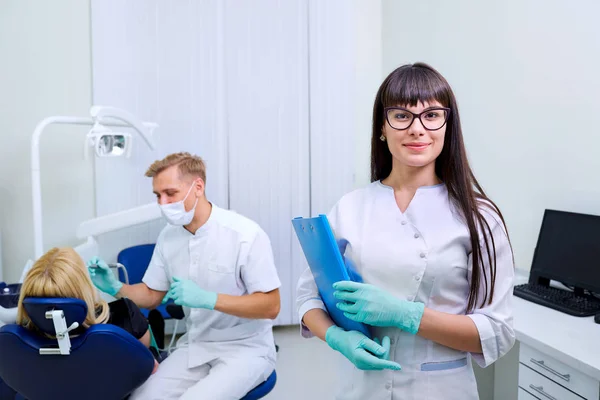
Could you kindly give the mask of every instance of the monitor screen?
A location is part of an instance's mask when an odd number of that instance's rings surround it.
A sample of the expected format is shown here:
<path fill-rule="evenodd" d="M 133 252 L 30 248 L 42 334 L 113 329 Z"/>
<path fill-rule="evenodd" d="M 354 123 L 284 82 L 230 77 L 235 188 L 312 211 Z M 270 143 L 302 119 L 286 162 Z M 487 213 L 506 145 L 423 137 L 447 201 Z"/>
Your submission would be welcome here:
<path fill-rule="evenodd" d="M 600 294 L 600 216 L 582 214 L 551 210 L 546 210 L 544 215 L 532 264 L 530 281 L 537 282 L 538 278 L 546 278 L 562 282 L 567 285 L 589 290 Z"/>

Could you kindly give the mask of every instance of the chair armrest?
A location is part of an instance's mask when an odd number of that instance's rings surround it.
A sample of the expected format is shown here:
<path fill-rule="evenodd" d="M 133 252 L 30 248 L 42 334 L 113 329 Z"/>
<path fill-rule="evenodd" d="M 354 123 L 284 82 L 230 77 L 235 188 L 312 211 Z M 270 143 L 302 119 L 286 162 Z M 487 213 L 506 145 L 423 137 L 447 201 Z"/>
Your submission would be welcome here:
<path fill-rule="evenodd" d="M 167 304 L 165 308 L 167 312 L 172 318 L 177 320 L 181 320 L 185 318 L 185 314 L 183 310 L 183 307 L 175 304 Z"/>

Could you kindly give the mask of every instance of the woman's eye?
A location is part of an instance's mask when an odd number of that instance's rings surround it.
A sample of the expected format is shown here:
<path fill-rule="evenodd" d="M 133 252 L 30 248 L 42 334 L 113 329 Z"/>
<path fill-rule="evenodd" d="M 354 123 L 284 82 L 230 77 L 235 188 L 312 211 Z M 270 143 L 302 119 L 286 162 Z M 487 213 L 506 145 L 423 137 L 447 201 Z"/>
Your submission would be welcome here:
<path fill-rule="evenodd" d="M 409 118 L 407 114 L 403 113 L 398 113 L 394 114 L 394 119 L 400 120 L 407 119 Z"/>
<path fill-rule="evenodd" d="M 440 117 L 440 113 L 438 112 L 428 112 L 425 116 L 425 118 L 430 119 L 435 119 Z"/>

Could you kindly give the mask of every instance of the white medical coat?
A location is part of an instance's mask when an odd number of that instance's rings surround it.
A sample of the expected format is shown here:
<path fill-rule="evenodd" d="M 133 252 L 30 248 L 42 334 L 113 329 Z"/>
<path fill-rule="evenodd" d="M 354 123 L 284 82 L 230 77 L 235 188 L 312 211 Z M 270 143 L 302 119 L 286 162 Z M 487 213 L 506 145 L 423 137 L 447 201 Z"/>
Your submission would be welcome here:
<path fill-rule="evenodd" d="M 447 313 L 462 315 L 466 314 L 472 267 L 471 249 L 469 231 L 451 202 L 444 184 L 419 188 L 406 211 L 402 213 L 396 203 L 393 189 L 378 181 L 344 196 L 327 216 L 337 239 L 345 239 L 349 241 L 345 254 L 354 264 L 365 282 L 379 287 L 402 299 L 424 303 L 426 307 Z M 402 366 L 402 371 L 362 371 L 350 365 L 351 372 L 347 373 L 337 399 L 428 399 L 463 400 L 478 399 L 477 387 L 472 368 L 471 358 L 484 368 L 511 350 L 515 339 L 512 323 L 511 297 L 514 272 L 512 254 L 506 233 L 498 216 L 482 205 L 481 209 L 492 230 L 497 256 L 497 271 L 494 296 L 491 305 L 478 306 L 469 316 L 478 328 L 483 354 L 468 354 L 394 328 L 372 328 L 376 337 L 390 336 L 391 342 L 390 358 Z M 297 303 L 300 320 L 309 309 L 320 308 L 325 310 L 311 272 L 307 268 L 299 279 Z M 302 334 L 306 337 L 312 336 L 306 327 L 302 325 Z M 483 252 L 483 257 L 487 264 L 487 253 Z M 481 282 L 481 297 L 485 284 Z"/>
<path fill-rule="evenodd" d="M 275 290 L 281 286 L 274 262 L 270 241 L 267 235 L 255 222 L 232 211 L 219 208 L 213 204 L 209 220 L 193 234 L 182 227 L 169 225 L 161 231 L 150 263 L 143 280 L 149 288 L 167 292 L 174 276 L 190 279 L 206 290 L 235 296 Z M 246 319 L 212 310 L 183 307 L 187 317 L 187 333 L 178 341 L 178 346 L 189 346 L 189 368 L 195 367 L 220 357 L 265 357 L 274 362 L 275 358 L 274 338 L 272 332 L 272 319 Z"/>

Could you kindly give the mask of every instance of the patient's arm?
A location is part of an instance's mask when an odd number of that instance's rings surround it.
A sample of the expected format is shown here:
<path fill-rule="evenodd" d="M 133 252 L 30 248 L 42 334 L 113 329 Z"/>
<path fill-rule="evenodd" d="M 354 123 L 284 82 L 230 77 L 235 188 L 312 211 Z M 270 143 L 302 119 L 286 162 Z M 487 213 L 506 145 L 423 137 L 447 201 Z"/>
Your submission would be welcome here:
<path fill-rule="evenodd" d="M 145 334 L 138 340 L 147 347 L 148 347 L 149 349 L 151 340 L 150 337 L 150 330 L 147 330 Z"/>
<path fill-rule="evenodd" d="M 150 337 L 150 330 L 149 330 L 138 340 L 147 347 L 148 347 L 149 349 L 151 340 Z M 152 373 L 153 374 L 157 371 L 159 364 L 157 360 L 154 360 L 154 367 Z"/>
<path fill-rule="evenodd" d="M 159 306 L 167 291 L 158 291 L 151 289 L 144 283 L 137 283 L 139 284 L 130 285 L 124 284 L 117 294 L 117 298 L 126 297 L 133 301 L 139 308 L 153 309 Z"/>
<path fill-rule="evenodd" d="M 150 346 L 150 331 L 148 330 L 144 335 L 143 337 L 138 340 L 147 347 L 149 348 Z M 155 358 L 154 363 L 154 365 L 152 373 L 153 374 L 157 371 L 159 364 L 157 360 Z"/>

